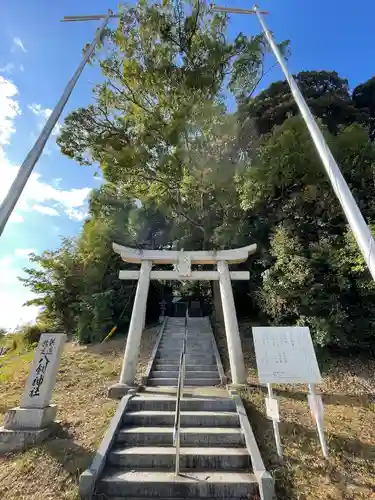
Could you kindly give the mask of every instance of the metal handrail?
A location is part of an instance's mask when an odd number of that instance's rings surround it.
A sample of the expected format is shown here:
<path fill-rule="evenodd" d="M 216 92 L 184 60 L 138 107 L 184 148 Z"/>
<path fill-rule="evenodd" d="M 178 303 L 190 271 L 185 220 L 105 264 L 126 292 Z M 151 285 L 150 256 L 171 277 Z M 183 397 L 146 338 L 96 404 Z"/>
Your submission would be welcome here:
<path fill-rule="evenodd" d="M 181 410 L 181 399 L 183 394 L 183 390 L 185 375 L 186 362 L 185 357 L 186 357 L 187 335 L 187 328 L 188 310 L 186 309 L 184 332 L 183 344 L 180 356 L 179 369 L 179 373 L 177 389 L 176 400 L 175 418 L 173 432 L 173 445 L 175 446 L 176 450 L 175 471 L 176 475 L 179 475 L 180 469 L 180 432 Z"/>

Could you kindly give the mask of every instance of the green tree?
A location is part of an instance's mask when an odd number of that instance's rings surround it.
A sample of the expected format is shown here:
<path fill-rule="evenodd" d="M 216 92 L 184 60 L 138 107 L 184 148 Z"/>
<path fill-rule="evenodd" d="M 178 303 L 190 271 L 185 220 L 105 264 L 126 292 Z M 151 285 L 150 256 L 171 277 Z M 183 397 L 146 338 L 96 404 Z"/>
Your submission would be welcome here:
<path fill-rule="evenodd" d="M 26 303 L 32 305 L 39 305 L 44 308 L 38 319 L 38 326 L 47 325 L 50 330 L 62 330 L 70 334 L 75 334 L 81 342 L 85 342 L 101 340 L 116 323 L 121 330 L 129 322 L 136 283 L 118 280 L 118 273 L 121 266 L 121 259 L 112 251 L 112 243 L 116 241 L 121 244 L 135 246 L 144 245 L 145 228 L 150 222 L 150 211 L 143 207 L 139 207 L 120 190 L 110 185 L 103 185 L 100 189 L 92 192 L 89 205 L 89 217 L 84 224 L 81 234 L 75 239 L 63 239 L 61 247 L 54 251 L 45 251 L 40 256 L 34 255 L 29 260 L 35 265 L 24 270 L 28 276 L 21 281 L 39 297 Z M 147 236 L 154 240 L 164 230 L 162 216 L 154 211 L 154 227 L 148 226 Z M 149 319 L 157 318 L 158 310 L 148 307 Z M 155 301 L 155 293 L 149 299 Z"/>
<path fill-rule="evenodd" d="M 272 321 L 278 324 L 304 324 L 310 326 L 316 342 L 322 345 L 368 349 L 373 341 L 373 326 L 375 315 L 373 304 L 373 284 L 369 274 L 362 264 L 358 264 L 359 253 L 349 232 L 340 206 L 326 177 L 302 119 L 296 117 L 288 119 L 281 127 L 276 127 L 271 135 L 264 140 L 252 167 L 245 172 L 239 180 L 243 207 L 256 213 L 262 222 L 258 222 L 257 233 L 263 258 L 255 269 L 258 275 L 255 279 L 258 285 L 255 293 L 259 305 Z M 357 125 L 353 125 L 334 136 L 326 131 L 326 137 L 349 185 L 363 213 L 370 221 L 375 219 L 373 199 L 375 192 L 373 179 L 375 162 L 375 150 L 367 137 L 367 130 Z"/>
<path fill-rule="evenodd" d="M 28 277 L 19 279 L 38 296 L 38 297 L 27 302 L 25 305 L 37 305 L 46 308 L 50 317 L 54 324 L 62 324 L 67 331 L 72 331 L 74 325 L 75 309 L 80 287 L 80 263 L 74 251 L 74 240 L 66 238 L 62 240 L 61 246 L 56 250 L 51 251 L 47 250 L 43 252 L 40 256 L 33 254 L 29 258 L 30 262 L 36 267 L 25 268 L 24 270 Z"/>
<path fill-rule="evenodd" d="M 375 139 L 375 77 L 373 77 L 368 80 L 362 84 L 358 85 L 354 90 L 352 94 L 352 98 L 356 107 L 360 110 L 363 114 L 368 115 L 369 132 L 369 136 L 372 141 Z"/>
<path fill-rule="evenodd" d="M 95 88 L 93 105 L 73 111 L 66 119 L 58 142 L 63 153 L 82 163 L 98 162 L 107 181 L 123 187 L 133 199 L 138 199 L 144 204 L 156 204 L 173 222 L 177 237 L 186 248 L 187 238 L 196 247 L 213 247 L 229 240 L 224 231 L 228 224 L 227 217 L 238 216 L 237 194 L 230 186 L 240 153 L 235 147 L 237 129 L 234 118 L 227 114 L 223 94 L 225 88 L 241 101 L 251 94 L 259 79 L 265 51 L 263 36 L 247 37 L 241 33 L 232 41 L 227 36 L 227 16 L 211 13 L 204 2 L 165 1 L 162 6 L 140 1 L 136 7 L 123 7 L 121 20 L 117 29 L 107 33 L 103 56 L 98 56 L 105 81 Z"/>
<path fill-rule="evenodd" d="M 200 249 L 232 247 L 257 242 L 259 247 L 256 261 L 251 264 L 252 276 L 248 291 L 243 284 L 234 291 L 246 311 L 247 297 L 273 322 L 281 324 L 297 323 L 310 325 L 316 342 L 322 345 L 369 348 L 373 337 L 373 287 L 348 230 L 341 208 L 333 193 L 305 126 L 298 116 L 286 82 L 277 82 L 254 98 L 254 89 L 264 73 L 265 42 L 262 36 L 246 37 L 241 33 L 233 40 L 227 35 L 227 16 L 213 14 L 203 2 L 166 1 L 161 5 L 140 0 L 136 6 L 122 6 L 119 26 L 114 30 L 108 30 L 95 60 L 100 66 L 104 80 L 93 89 L 94 104 L 73 111 L 66 119 L 58 140 L 62 153 L 84 165 L 99 164 L 106 182 L 90 199 L 89 216 L 79 236 L 74 241 L 65 241 L 60 249 L 33 258 L 43 269 L 29 269 L 26 284 L 36 293 L 48 316 L 76 333 L 82 341 L 100 340 L 124 310 L 123 325 L 129 318 L 133 289 L 116 278 L 121 261 L 110 249 L 113 241 L 133 247 Z M 322 123 L 326 137 L 362 211 L 370 222 L 374 221 L 374 174 L 375 152 L 364 127 L 369 121 L 371 92 L 362 88 L 350 96 L 348 82 L 334 72 L 312 71 L 298 74 L 296 78 L 313 112 Z M 240 109 L 233 112 L 228 111 L 226 99 L 231 93 Z M 157 304 L 157 290 L 153 291 L 149 304 Z M 199 293 L 209 294 L 209 290 L 200 288 Z"/>
<path fill-rule="evenodd" d="M 293 75 L 307 103 L 316 118 L 320 118 L 322 123 L 327 127 L 330 132 L 336 134 L 339 129 L 355 122 L 367 125 L 368 117 L 367 109 L 362 109 L 350 97 L 348 80 L 340 78 L 336 71 L 305 71 Z M 241 142 L 244 146 L 249 145 L 248 138 L 253 136 L 258 137 L 269 133 L 274 126 L 281 125 L 291 116 L 299 115 L 299 111 L 296 103 L 290 91 L 289 85 L 286 80 L 273 83 L 266 89 L 253 98 L 246 99 L 239 108 L 239 118 L 242 125 Z"/>

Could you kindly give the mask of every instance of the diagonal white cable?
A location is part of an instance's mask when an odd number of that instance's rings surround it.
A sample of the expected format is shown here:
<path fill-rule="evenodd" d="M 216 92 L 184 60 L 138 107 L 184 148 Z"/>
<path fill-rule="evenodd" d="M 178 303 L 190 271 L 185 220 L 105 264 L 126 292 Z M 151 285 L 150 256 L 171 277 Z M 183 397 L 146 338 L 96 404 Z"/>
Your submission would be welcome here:
<path fill-rule="evenodd" d="M 331 183 L 335 193 L 342 207 L 346 217 L 373 278 L 375 281 L 375 255 L 374 253 L 375 243 L 370 230 L 363 217 L 345 180 L 327 144 L 321 131 L 293 77 L 289 72 L 284 59 L 279 49 L 266 25 L 263 17 L 257 6 L 254 6 L 254 11 L 257 16 L 262 27 L 267 40 L 287 80 L 294 98 L 304 119 Z"/>

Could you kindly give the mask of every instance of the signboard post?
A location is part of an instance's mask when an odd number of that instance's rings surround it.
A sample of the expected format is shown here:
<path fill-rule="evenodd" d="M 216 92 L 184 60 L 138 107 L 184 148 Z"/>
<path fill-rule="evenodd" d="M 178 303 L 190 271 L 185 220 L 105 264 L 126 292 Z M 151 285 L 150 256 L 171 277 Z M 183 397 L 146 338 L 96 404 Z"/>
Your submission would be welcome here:
<path fill-rule="evenodd" d="M 321 382 L 321 377 L 310 333 L 309 327 L 295 327 L 253 327 L 253 334 L 259 380 L 261 384 L 266 384 L 268 388 L 268 396 L 266 400 L 267 415 L 273 422 L 275 438 L 278 454 L 282 457 L 282 451 L 278 425 L 279 419 L 278 400 L 273 395 L 271 384 L 305 383 L 309 384 L 309 391 L 308 400 L 312 414 L 315 420 L 324 457 L 328 457 L 328 452 L 323 429 L 323 405 L 321 397 L 316 394 L 316 384 Z"/>
<path fill-rule="evenodd" d="M 267 384 L 268 392 L 268 397 L 266 397 L 266 413 L 268 418 L 272 420 L 277 451 L 279 457 L 283 456 L 281 441 L 278 424 L 280 421 L 278 400 L 273 394 L 272 384 Z"/>
<path fill-rule="evenodd" d="M 323 419 L 324 413 L 324 409 L 322 400 L 321 396 L 316 394 L 316 388 L 315 384 L 309 384 L 309 389 L 310 393 L 308 396 L 308 400 L 311 412 L 316 424 L 318 431 L 319 438 L 323 454 L 326 459 L 328 456 L 328 450 L 325 438 L 324 431 Z"/>

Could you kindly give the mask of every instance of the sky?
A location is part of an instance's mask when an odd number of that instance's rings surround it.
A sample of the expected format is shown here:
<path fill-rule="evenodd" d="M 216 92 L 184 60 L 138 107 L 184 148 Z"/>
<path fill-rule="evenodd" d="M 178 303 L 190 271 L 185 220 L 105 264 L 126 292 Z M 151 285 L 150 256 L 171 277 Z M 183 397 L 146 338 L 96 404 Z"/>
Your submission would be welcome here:
<path fill-rule="evenodd" d="M 91 0 L 52 2 L 48 0 L 0 0 L 0 202 L 6 194 L 20 165 L 33 145 L 41 129 L 80 61 L 84 45 L 92 40 L 98 22 L 74 23 L 59 23 L 63 16 L 105 13 L 109 7 L 115 11 L 117 1 Z M 90 190 L 100 186 L 100 177 L 95 177 L 96 167 L 84 167 L 61 155 L 55 141 L 65 116 L 72 110 L 91 102 L 91 90 L 100 77 L 98 69 L 89 65 L 84 71 L 42 155 L 37 164 L 0 240 L 0 327 L 14 328 L 21 323 L 35 319 L 37 308 L 21 306 L 33 296 L 16 277 L 23 274 L 22 268 L 28 265 L 28 254 L 58 247 L 61 236 L 73 236 L 79 232 L 87 210 L 87 202 Z M 375 15 L 375 1 L 365 0 L 356 8 L 347 0 L 332 0 L 328 2 L 292 0 L 265 0 L 258 6 L 269 11 L 266 20 L 277 41 L 291 40 L 291 55 L 288 62 L 289 69 L 294 73 L 304 70 L 336 70 L 340 76 L 348 79 L 351 88 L 375 75 L 375 31 L 372 26 Z M 232 15 L 230 21 L 229 32 L 232 37 L 241 31 L 247 34 L 259 34 L 260 27 L 255 16 Z M 261 84 L 261 88 L 282 77 L 281 71 L 276 67 Z M 237 0 L 229 3 L 222 1 L 216 4 L 249 9 L 252 4 Z"/>

